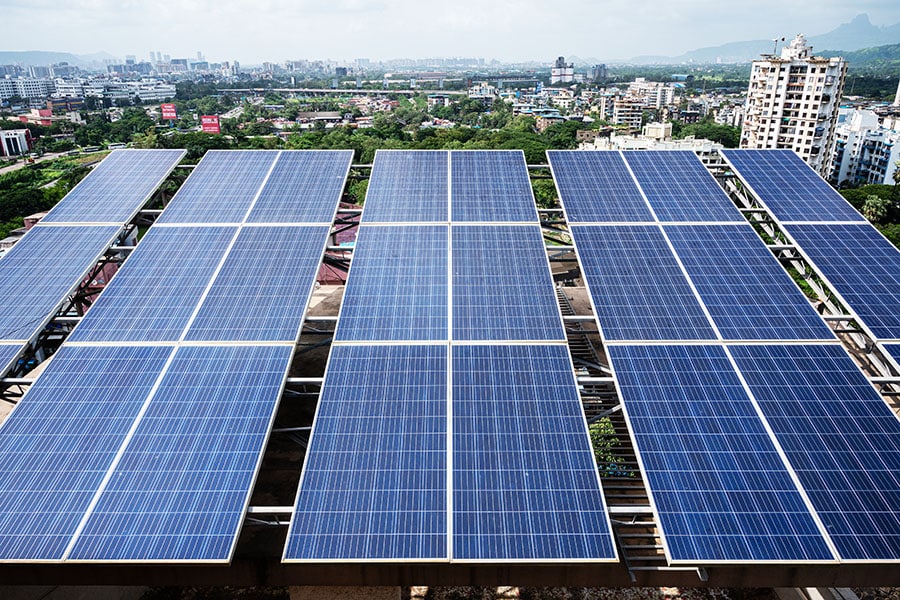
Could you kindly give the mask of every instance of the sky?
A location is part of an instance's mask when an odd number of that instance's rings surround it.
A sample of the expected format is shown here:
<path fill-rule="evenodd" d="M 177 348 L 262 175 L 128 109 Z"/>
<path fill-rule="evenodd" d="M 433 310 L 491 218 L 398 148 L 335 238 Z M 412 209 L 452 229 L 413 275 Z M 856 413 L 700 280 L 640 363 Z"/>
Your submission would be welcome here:
<path fill-rule="evenodd" d="M 675 56 L 694 49 L 737 41 L 826 33 L 863 12 L 879 27 L 900 23 L 900 0 L 583 0 L 430 0 L 64 0 L 0 0 L 0 14 L 5 25 L 0 51 L 44 50 L 88 54 L 106 52 L 120 58 L 130 54 L 147 60 L 151 50 L 177 57 L 195 57 L 200 50 L 212 62 L 239 60 L 242 64 L 305 59 L 331 59 L 335 60 L 446 57 L 478 57 L 511 62 L 535 60 L 549 63 L 559 55 L 610 60 L 649 54 Z"/>

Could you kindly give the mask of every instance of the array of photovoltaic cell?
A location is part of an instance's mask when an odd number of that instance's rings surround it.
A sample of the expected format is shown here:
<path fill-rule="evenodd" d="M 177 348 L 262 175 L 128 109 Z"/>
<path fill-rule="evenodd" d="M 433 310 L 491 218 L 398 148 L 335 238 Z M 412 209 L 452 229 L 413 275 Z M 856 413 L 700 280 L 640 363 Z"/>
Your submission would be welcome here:
<path fill-rule="evenodd" d="M 740 178 L 747 183 L 775 218 L 783 222 L 822 222 L 826 221 L 849 222 L 865 222 L 864 218 L 838 193 L 796 154 L 790 150 L 721 150 L 722 154 L 734 168 Z"/>
<path fill-rule="evenodd" d="M 414 226 L 362 226 L 356 243 L 351 272 L 343 300 L 335 337 L 339 341 L 383 341 L 448 340 L 448 226 Z"/>
<path fill-rule="evenodd" d="M 604 337 L 607 341 L 622 340 L 715 340 L 716 334 L 659 228 L 654 226 L 578 226 L 571 227 L 574 241 L 578 250 L 585 278 L 588 284 Z"/>
<path fill-rule="evenodd" d="M 536 222 L 538 217 L 523 151 L 496 151 L 456 151 L 451 153 L 451 218 L 453 222 Z"/>
<path fill-rule="evenodd" d="M 619 152 L 592 152 L 548 151 L 547 154 L 569 223 L 599 223 L 654 222 L 654 217 Z"/>
<path fill-rule="evenodd" d="M 353 154 L 353 150 L 323 151 L 311 152 L 284 151 L 280 154 L 272 172 L 247 219 L 247 223 L 331 223 L 334 219 L 336 206 L 335 199 L 340 198 Z"/>
<path fill-rule="evenodd" d="M 285 560 L 447 560 L 447 345 L 369 346 L 335 346 L 331 353 L 285 551 Z"/>
<path fill-rule="evenodd" d="M 178 341 L 237 231 L 236 227 L 155 227 L 151 229 L 70 337 L 71 342 L 119 342 Z"/>
<path fill-rule="evenodd" d="M 615 557 L 602 493 L 598 485 L 598 474 L 588 441 L 584 416 L 573 380 L 572 368 L 566 345 L 512 346 L 453 346 L 453 556 L 455 560 L 510 560 L 611 559 Z"/>
<path fill-rule="evenodd" d="M 6 373 L 14 360 L 22 350 L 22 344 L 0 344 L 0 373 Z"/>
<path fill-rule="evenodd" d="M 222 347 L 180 347 L 91 513 L 69 556 L 70 560 L 180 560 L 229 561 L 274 414 L 293 349 L 289 347 L 253 346 Z"/>
<path fill-rule="evenodd" d="M 564 340 L 565 336 L 548 264 L 542 235 L 539 226 L 485 226 L 453 226 L 451 232 L 452 274 L 452 339 L 460 341 L 486 340 L 491 341 L 530 341 Z"/>
<path fill-rule="evenodd" d="M 278 155 L 279 151 L 224 151 L 210 150 L 181 187 L 157 222 L 162 223 L 242 223 Z"/>
<path fill-rule="evenodd" d="M 673 562 L 700 563 L 747 561 L 827 561 L 835 559 L 722 347 L 696 345 L 692 346 L 609 346 L 607 350 L 616 370 L 619 389 L 670 556 Z"/>
<path fill-rule="evenodd" d="M 834 339 L 834 334 L 765 246 L 751 227 L 743 225 L 717 225 L 665 226 L 664 230 L 724 339 L 735 340 Z"/>
<path fill-rule="evenodd" d="M 218 273 L 185 337 L 189 341 L 295 341 L 319 267 L 325 242 L 330 230 L 329 226 L 261 226 L 242 228 L 224 263 Z"/>
<path fill-rule="evenodd" d="M 884 344 L 884 349 L 892 358 L 900 364 L 900 344 Z"/>
<path fill-rule="evenodd" d="M 84 348 L 63 346 L 0 429 L 0 500 L 4 508 L 0 516 L 0 560 L 62 560 L 70 541 L 172 350 L 168 347 L 98 347 Z"/>
<path fill-rule="evenodd" d="M 376 154 L 366 194 L 363 223 L 440 222 L 448 222 L 449 153 L 445 151 L 392 151 L 378 150 Z"/>
<path fill-rule="evenodd" d="M 743 217 L 693 151 L 650 151 L 623 152 L 625 159 L 659 220 L 665 222 L 746 222 Z"/>
<path fill-rule="evenodd" d="M 43 327 L 61 301 L 77 286 L 90 268 L 122 231 L 120 225 L 104 226 L 38 226 L 33 228 L 0 259 L 0 340 L 28 340 Z"/>
<path fill-rule="evenodd" d="M 185 150 L 118 150 L 112 152 L 101 162 L 55 207 L 42 219 L 42 223 L 125 223 L 131 220 L 169 173 L 185 154 Z"/>
<path fill-rule="evenodd" d="M 822 345 L 754 345 L 730 347 L 735 360 L 835 545 L 842 560 L 900 560 L 900 421 L 841 346 Z"/>
<path fill-rule="evenodd" d="M 794 224 L 786 227 L 787 233 L 795 240 L 802 252 L 825 278 L 830 286 L 878 339 L 900 339 L 900 251 L 882 236 L 875 228 L 868 224 L 820 225 Z"/>

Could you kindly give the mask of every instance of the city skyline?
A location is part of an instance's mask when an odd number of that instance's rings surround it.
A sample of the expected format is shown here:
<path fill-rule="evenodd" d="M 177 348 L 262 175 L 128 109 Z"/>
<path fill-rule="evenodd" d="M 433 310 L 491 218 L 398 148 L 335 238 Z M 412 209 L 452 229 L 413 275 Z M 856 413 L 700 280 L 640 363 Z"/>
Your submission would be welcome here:
<path fill-rule="evenodd" d="M 674 4 L 651 0 L 609 3 L 589 3 L 582 0 L 562 0 L 550 6 L 533 0 L 481 3 L 465 0 L 446 5 L 424 5 L 406 0 L 337 0 L 327 3 L 278 0 L 228 0 L 221 2 L 194 0 L 176 4 L 104 0 L 74 0 L 64 5 L 43 0 L 9 0 L 2 12 L 15 26 L 5 38 L 6 50 L 43 50 L 90 54 L 104 51 L 115 56 L 135 55 L 145 60 L 153 50 L 181 57 L 193 57 L 199 49 L 211 61 L 237 60 L 248 63 L 309 57 L 347 61 L 359 57 L 381 60 L 409 56 L 476 56 L 510 62 L 546 60 L 561 54 L 604 60 L 625 59 L 642 55 L 676 55 L 693 49 L 735 41 L 825 33 L 865 12 L 876 26 L 900 24 L 900 5 L 893 0 L 863 0 L 853 3 L 825 0 L 812 9 L 802 0 L 764 0 L 741 4 L 696 0 Z"/>

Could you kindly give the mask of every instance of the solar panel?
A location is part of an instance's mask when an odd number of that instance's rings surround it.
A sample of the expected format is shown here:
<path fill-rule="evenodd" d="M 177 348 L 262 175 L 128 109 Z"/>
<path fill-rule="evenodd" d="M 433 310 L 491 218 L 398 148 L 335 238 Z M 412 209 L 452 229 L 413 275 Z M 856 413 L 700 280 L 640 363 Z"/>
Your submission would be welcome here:
<path fill-rule="evenodd" d="M 886 352 L 899 364 L 900 364 L 900 344 L 885 344 L 883 347 Z"/>
<path fill-rule="evenodd" d="M 900 560 L 900 421 L 842 348 L 837 345 L 794 345 L 780 346 L 755 345 L 730 347 L 735 360 L 842 558 L 846 561 Z"/>
<path fill-rule="evenodd" d="M 749 225 L 665 226 L 665 231 L 724 339 L 729 340 L 742 340 L 835 339 L 833 333 Z"/>
<path fill-rule="evenodd" d="M 447 560 L 447 345 L 366 346 L 334 346 L 321 394 L 284 556 L 286 562 L 308 560 Z"/>
<path fill-rule="evenodd" d="M 22 350 L 22 344 L 0 344 L 0 376 L 3 376 L 11 368 L 12 364 Z"/>
<path fill-rule="evenodd" d="M 900 339 L 900 252 L 875 229 L 869 225 L 806 225 L 798 224 L 787 226 L 787 232 L 797 243 L 803 253 L 834 289 L 878 339 Z"/>
<path fill-rule="evenodd" d="M 330 226 L 261 226 L 242 228 L 236 240 L 188 331 L 185 339 L 189 341 L 295 341 L 319 267 Z"/>
<path fill-rule="evenodd" d="M 619 152 L 555 151 L 546 151 L 560 197 L 570 223 L 633 222 L 653 222 L 655 219 Z"/>
<path fill-rule="evenodd" d="M 715 340 L 716 334 L 660 229 L 654 226 L 572 226 L 572 233 L 589 290 L 606 340 Z"/>
<path fill-rule="evenodd" d="M 63 300 L 78 284 L 122 230 L 119 225 L 70 227 L 56 226 L 38 226 L 33 228 L 0 259 L 0 340 L 29 340 L 40 331 Z"/>
<path fill-rule="evenodd" d="M 452 339 L 457 340 L 533 340 L 565 340 L 564 332 L 540 228 L 536 226 L 456 226 L 452 228 Z"/>
<path fill-rule="evenodd" d="M 616 560 L 606 509 L 566 346 L 496 346 L 453 346 L 453 560 Z"/>
<path fill-rule="evenodd" d="M 251 489 L 293 351 L 291 347 L 231 346 L 227 347 L 183 347 L 179 349 L 82 530 L 69 556 L 71 560 L 111 561 L 226 561 L 230 559 L 249 499 Z"/>
<path fill-rule="evenodd" d="M 377 150 L 367 190 L 363 218 L 363 223 L 386 222 L 448 222 L 448 189 L 449 152 L 444 151 L 393 151 Z"/>
<path fill-rule="evenodd" d="M 665 222 L 679 221 L 688 222 L 746 222 L 743 217 L 694 152 L 690 151 L 647 151 L 624 152 L 624 157 L 659 220 Z"/>
<path fill-rule="evenodd" d="M 255 150 L 241 151 L 223 151 L 209 150 L 181 187 L 157 221 L 159 223 L 239 223 L 243 221 L 252 203 L 280 152 Z"/>
<path fill-rule="evenodd" d="M 153 227 L 147 234 L 69 338 L 71 341 L 86 342 L 131 341 L 139 342 L 158 341 L 177 341 L 180 337 L 236 232 L 236 227 Z"/>
<path fill-rule="evenodd" d="M 337 341 L 434 340 L 448 340 L 448 226 L 362 226 L 356 243 L 351 271 L 343 300 L 335 337 Z"/>
<path fill-rule="evenodd" d="M 0 560 L 61 560 L 68 545 L 172 349 L 168 347 L 69 347 L 63 346 L 0 429 L 0 501 L 5 509 L 0 513 Z M 116 373 L 112 383 L 103 373 Z"/>
<path fill-rule="evenodd" d="M 811 222 L 834 221 L 861 222 L 866 221 L 853 207 L 797 155 L 792 150 L 722 150 L 722 154 L 733 167 L 741 179 L 745 181 L 774 216 L 782 222 Z"/>
<path fill-rule="evenodd" d="M 655 346 L 607 346 L 645 478 L 649 488 L 671 562 L 691 564 L 754 561 L 833 561 L 832 553 L 745 391 L 722 346 Z"/>
<path fill-rule="evenodd" d="M 523 151 L 455 151 L 451 153 L 451 213 L 453 222 L 534 222 L 538 219 L 532 190 Z"/>
<path fill-rule="evenodd" d="M 45 223 L 127 223 L 144 204 L 185 154 L 184 150 L 135 150 L 115 150 L 102 161 L 41 220 Z"/>
<path fill-rule="evenodd" d="M 247 220 L 251 223 L 332 223 L 336 210 L 353 155 L 353 150 L 323 151 L 282 151 L 267 181 Z"/>

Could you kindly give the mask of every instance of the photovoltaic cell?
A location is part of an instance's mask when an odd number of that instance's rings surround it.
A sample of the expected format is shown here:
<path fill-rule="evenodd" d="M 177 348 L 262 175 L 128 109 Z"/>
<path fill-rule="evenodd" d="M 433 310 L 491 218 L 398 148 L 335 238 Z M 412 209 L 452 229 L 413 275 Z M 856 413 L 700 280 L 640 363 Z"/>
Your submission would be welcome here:
<path fill-rule="evenodd" d="M 392 151 L 378 150 L 376 154 L 366 194 L 363 223 L 388 222 L 448 222 L 448 185 L 449 153 L 445 151 Z"/>
<path fill-rule="evenodd" d="M 655 222 L 654 217 L 619 152 L 591 151 L 547 151 L 560 197 L 570 223 L 594 223 Z"/>
<path fill-rule="evenodd" d="M 354 256 L 335 337 L 339 341 L 432 340 L 448 340 L 448 226 L 362 226 L 354 251 Z"/>
<path fill-rule="evenodd" d="M 135 150 L 115 150 L 102 161 L 42 219 L 42 223 L 125 223 L 131 219 L 185 154 L 184 150 Z"/>
<path fill-rule="evenodd" d="M 900 344 L 884 344 L 884 350 L 900 364 Z"/>
<path fill-rule="evenodd" d="M 69 347 L 63 346 L 0 429 L 0 501 L 5 509 L 0 514 L 0 560 L 61 560 L 68 545 L 172 349 L 165 347 Z"/>
<path fill-rule="evenodd" d="M 671 561 L 690 564 L 723 562 L 822 561 L 835 560 L 722 347 L 716 346 L 656 346 L 611 346 L 607 348 L 618 382 L 621 396 Z"/>
<path fill-rule="evenodd" d="M 837 345 L 793 345 L 781 346 L 731 346 L 733 356 L 800 480 L 843 560 L 900 560 L 900 421 L 842 348 Z"/>
<path fill-rule="evenodd" d="M 604 501 L 566 346 L 476 346 L 454 346 L 453 350 L 453 558 L 457 560 L 615 560 L 615 554 Z"/>
<path fill-rule="evenodd" d="M 746 222 L 743 217 L 694 152 L 690 151 L 647 151 L 624 152 L 623 155 L 659 220 L 665 222 L 681 221 L 686 222 Z"/>
<path fill-rule="evenodd" d="M 791 340 L 834 339 L 834 334 L 748 224 L 738 225 L 666 226 L 665 231 L 715 322 L 723 338 L 727 340 Z"/>
<path fill-rule="evenodd" d="M 247 220 L 251 223 L 332 223 L 353 154 L 352 150 L 335 151 L 282 151 L 264 187 Z"/>
<path fill-rule="evenodd" d="M 717 336 L 659 228 L 654 226 L 572 226 L 574 240 L 605 339 L 612 340 L 714 340 Z"/>
<path fill-rule="evenodd" d="M 540 228 L 536 226 L 460 226 L 452 228 L 452 281 L 453 340 L 487 340 L 491 341 L 512 340 L 564 340 L 565 336 L 548 264 Z"/>
<path fill-rule="evenodd" d="M 723 155 L 743 180 L 753 188 L 759 198 L 778 220 L 785 222 L 819 222 L 823 221 L 864 222 L 864 218 L 839 194 L 796 154 L 790 150 L 722 150 Z"/>
<path fill-rule="evenodd" d="M 209 150 L 181 187 L 157 221 L 159 223 L 238 223 L 242 222 L 277 156 L 278 151 L 223 151 Z"/>
<path fill-rule="evenodd" d="M 70 341 L 89 342 L 132 341 L 138 342 L 157 341 L 177 341 L 191 317 L 236 231 L 236 227 L 185 227 L 167 228 L 155 227 L 150 230 L 82 321 L 69 337 Z"/>
<path fill-rule="evenodd" d="M 900 252 L 871 225 L 812 225 L 799 224 L 787 226 L 786 231 L 797 243 L 802 251 L 834 289 L 878 339 L 900 339 Z"/>
<path fill-rule="evenodd" d="M 187 341 L 295 341 L 319 267 L 330 226 L 262 226 L 242 228 L 186 336 Z"/>
<path fill-rule="evenodd" d="M 447 560 L 447 345 L 418 346 L 398 346 L 333 346 L 307 456 L 283 560 Z"/>
<path fill-rule="evenodd" d="M 258 464 L 280 394 L 293 349 L 288 347 L 232 346 L 228 347 L 182 347 L 178 351 L 73 548 L 69 559 L 99 561 L 124 560 L 151 561 L 229 561 L 243 518 Z"/>
<path fill-rule="evenodd" d="M 523 151 L 493 151 L 451 151 L 451 213 L 453 222 L 536 222 L 538 218 Z"/>
<path fill-rule="evenodd" d="M 0 259 L 0 340 L 29 340 L 39 331 L 68 293 L 73 290 L 121 231 L 120 225 L 67 227 L 61 226 L 38 226 L 33 228 Z"/>

